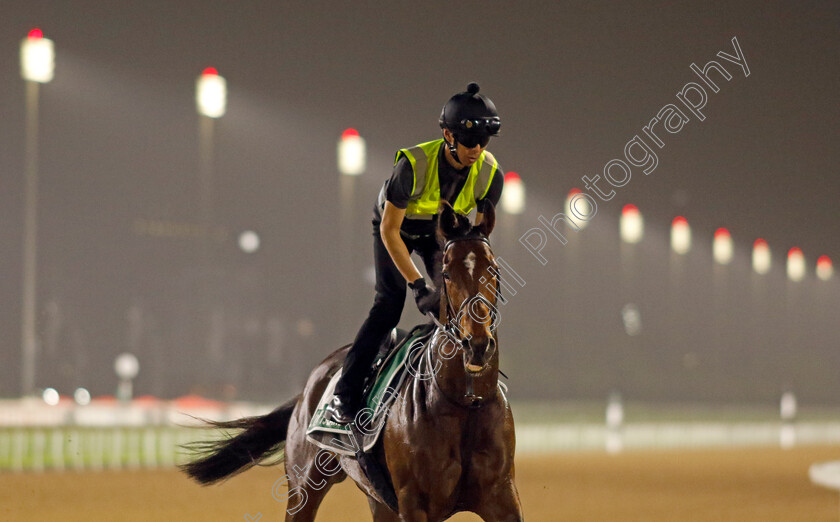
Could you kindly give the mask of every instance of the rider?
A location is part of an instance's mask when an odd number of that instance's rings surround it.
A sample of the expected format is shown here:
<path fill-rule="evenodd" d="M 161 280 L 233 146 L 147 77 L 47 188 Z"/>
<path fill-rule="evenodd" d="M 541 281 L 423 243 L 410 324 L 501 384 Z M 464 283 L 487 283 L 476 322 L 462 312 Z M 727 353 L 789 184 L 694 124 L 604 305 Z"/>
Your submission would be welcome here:
<path fill-rule="evenodd" d="M 443 138 L 398 151 L 392 175 L 383 185 L 374 209 L 373 227 L 376 282 L 374 303 L 344 361 L 342 375 L 335 388 L 335 393 L 325 412 L 327 417 L 341 424 L 349 423 L 361 405 L 362 386 L 381 343 L 385 337 L 399 322 L 406 295 L 406 281 L 413 292 L 417 306 L 422 314 L 440 309 L 440 292 L 441 252 L 435 236 L 438 209 L 442 195 L 459 214 L 467 215 L 476 207 L 475 225 L 480 224 L 487 202 L 497 205 L 503 189 L 504 175 L 492 154 L 484 150 L 491 137 L 499 134 L 500 120 L 493 102 L 479 93 L 479 84 L 469 83 L 466 91 L 453 95 L 443 107 L 439 121 Z M 434 282 L 427 282 L 409 256 L 415 250 L 422 258 L 428 275 Z"/>

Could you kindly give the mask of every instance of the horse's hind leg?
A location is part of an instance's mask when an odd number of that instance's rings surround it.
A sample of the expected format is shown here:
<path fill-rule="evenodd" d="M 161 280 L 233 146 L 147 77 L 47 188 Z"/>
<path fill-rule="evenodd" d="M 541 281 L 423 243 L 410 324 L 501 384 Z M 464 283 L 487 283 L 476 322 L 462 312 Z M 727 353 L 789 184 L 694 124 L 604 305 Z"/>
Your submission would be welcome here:
<path fill-rule="evenodd" d="M 333 485 L 343 480 L 346 476 L 343 472 L 330 476 L 320 471 L 314 462 L 303 468 L 287 463 L 286 472 L 290 478 L 288 483 L 289 491 L 287 495 L 288 501 L 285 521 L 290 522 L 307 522 L 314 521 L 319 507 L 323 499 Z"/>
<path fill-rule="evenodd" d="M 286 522 L 307 522 L 314 521 L 318 509 L 323 499 L 331 487 L 346 478 L 346 474 L 340 468 L 338 455 L 326 450 L 322 450 L 305 439 L 305 432 L 302 428 L 290 432 L 290 437 L 286 444 L 285 464 L 286 474 L 289 478 L 286 511 Z"/>

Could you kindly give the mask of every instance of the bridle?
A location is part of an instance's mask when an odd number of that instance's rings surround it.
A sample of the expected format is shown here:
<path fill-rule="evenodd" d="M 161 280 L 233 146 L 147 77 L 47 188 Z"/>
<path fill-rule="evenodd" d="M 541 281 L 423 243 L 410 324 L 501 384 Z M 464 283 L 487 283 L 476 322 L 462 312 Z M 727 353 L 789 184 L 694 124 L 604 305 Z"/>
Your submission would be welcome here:
<path fill-rule="evenodd" d="M 457 311 L 453 308 L 448 289 L 449 276 L 444 272 L 441 295 L 440 319 L 432 312 L 428 312 L 428 315 L 443 335 L 454 341 L 458 341 L 456 345 L 466 362 L 467 353 L 466 349 L 469 344 L 469 339 L 459 338 L 456 334 L 451 322 L 458 319 L 464 311 L 464 307 L 470 305 L 476 297 L 485 302 L 490 310 L 495 310 L 494 306 L 480 293 L 463 301 Z M 432 369 L 431 358 L 431 348 L 434 342 L 429 342 L 425 355 L 429 368 L 433 373 L 432 379 L 434 384 L 445 398 L 459 407 L 479 408 L 496 395 L 485 397 L 475 395 L 473 384 L 473 375 L 466 372 L 466 392 L 463 398 L 467 400 L 466 404 L 457 401 L 448 396 L 440 387 L 437 381 L 436 374 Z M 442 250 L 442 257 L 445 258 L 446 254 L 453 244 L 464 241 L 481 241 L 490 248 L 489 240 L 484 235 L 468 235 L 463 237 L 454 238 L 447 241 Z M 498 268 L 493 267 L 496 278 L 495 296 L 504 303 L 504 299 L 500 293 L 501 288 Z M 491 319 L 491 331 L 495 332 L 498 317 L 496 320 Z M 496 343 L 495 338 L 491 337 L 490 342 Z"/>
<path fill-rule="evenodd" d="M 460 317 L 464 307 L 476 297 L 483 301 L 491 308 L 496 307 L 480 294 L 477 295 L 463 301 L 457 311 L 453 308 L 451 300 L 449 296 L 447 283 L 448 279 L 447 274 L 443 272 L 444 280 L 442 286 L 442 300 L 444 304 L 441 308 L 441 318 L 439 319 L 431 313 L 429 314 L 432 318 L 435 324 L 449 333 L 452 329 L 450 322 L 451 319 Z M 448 249 L 455 243 L 465 241 L 479 241 L 487 245 L 488 249 L 490 248 L 489 240 L 483 236 L 467 236 L 447 240 L 442 251 L 445 258 Z M 496 283 L 495 296 L 504 304 L 505 300 L 501 293 L 500 279 L 497 267 L 493 266 L 491 270 L 496 277 Z M 495 322 L 490 327 L 492 332 L 496 330 Z M 442 321 L 446 321 L 445 325 Z"/>

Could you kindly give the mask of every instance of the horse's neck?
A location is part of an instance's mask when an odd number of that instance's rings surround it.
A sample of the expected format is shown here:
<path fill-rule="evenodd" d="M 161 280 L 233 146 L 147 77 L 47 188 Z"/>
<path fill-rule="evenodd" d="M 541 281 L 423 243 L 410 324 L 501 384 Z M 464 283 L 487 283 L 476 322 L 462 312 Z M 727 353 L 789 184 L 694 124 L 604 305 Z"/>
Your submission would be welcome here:
<path fill-rule="evenodd" d="M 499 370 L 498 351 L 497 349 L 488 363 L 488 367 L 480 376 L 470 376 L 464 366 L 463 352 L 459 349 L 453 356 L 445 351 L 449 346 L 443 348 L 445 336 L 441 334 L 434 337 L 429 355 L 430 366 L 429 371 L 434 373 L 433 377 L 427 382 L 431 389 L 430 393 L 434 396 L 442 394 L 441 399 L 468 407 L 469 403 L 467 397 L 471 379 L 472 394 L 482 398 L 482 403 L 489 403 L 497 392 L 497 385 Z"/>

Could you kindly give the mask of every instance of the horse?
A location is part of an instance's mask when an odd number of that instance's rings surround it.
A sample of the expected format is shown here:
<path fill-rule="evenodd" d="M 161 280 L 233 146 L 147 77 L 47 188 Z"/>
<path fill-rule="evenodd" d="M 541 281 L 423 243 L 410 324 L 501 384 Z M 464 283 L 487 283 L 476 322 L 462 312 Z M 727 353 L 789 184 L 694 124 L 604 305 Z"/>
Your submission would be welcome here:
<path fill-rule="evenodd" d="M 243 430 L 233 438 L 196 444 L 200 458 L 182 466 L 182 470 L 201 484 L 211 484 L 265 462 L 284 448 L 288 501 L 286 522 L 312 521 L 328 489 L 349 476 L 366 495 L 374 522 L 410 521 L 427 522 L 444 520 L 461 511 L 470 511 L 489 521 L 523 521 L 522 509 L 514 479 L 515 438 L 512 411 L 499 385 L 499 352 L 496 331 L 499 272 L 488 240 L 495 223 L 495 211 L 489 204 L 479 225 L 472 226 L 468 217 L 458 214 L 444 201 L 438 215 L 437 238 L 442 246 L 442 271 L 440 320 L 429 313 L 436 325 L 434 334 L 426 344 L 419 365 L 390 406 L 380 438 L 371 451 L 390 476 L 398 512 L 394 511 L 369 480 L 357 459 L 322 450 L 306 439 L 306 429 L 331 378 L 338 370 L 350 345 L 337 349 L 312 371 L 302 393 L 266 415 L 225 422 L 209 422 L 213 428 Z"/>

